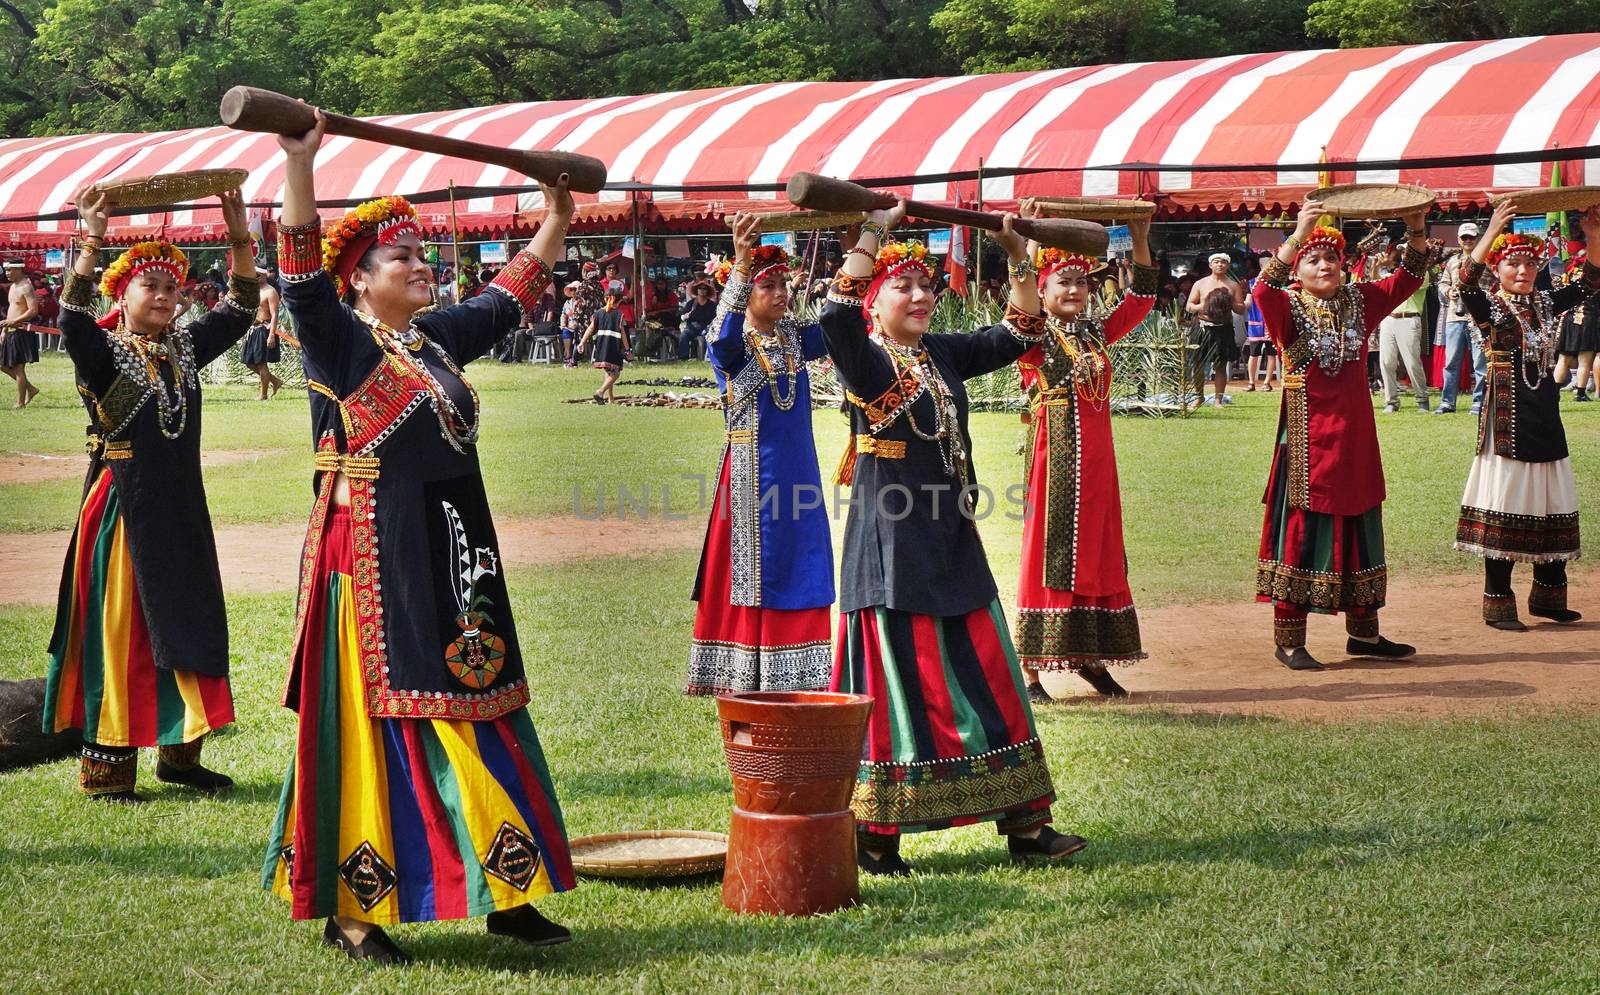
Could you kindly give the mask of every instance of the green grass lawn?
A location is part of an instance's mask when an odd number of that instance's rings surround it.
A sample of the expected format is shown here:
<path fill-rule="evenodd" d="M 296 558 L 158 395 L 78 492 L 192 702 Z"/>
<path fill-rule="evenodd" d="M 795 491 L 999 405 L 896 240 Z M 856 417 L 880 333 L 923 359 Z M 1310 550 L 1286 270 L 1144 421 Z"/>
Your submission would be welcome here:
<path fill-rule="evenodd" d="M 285 904 L 257 889 L 261 857 L 292 740 L 295 719 L 279 707 L 293 602 L 286 594 L 230 599 L 238 725 L 208 746 L 208 756 L 240 783 L 229 799 L 193 802 L 142 773 L 151 805 L 97 808 L 77 794 L 72 761 L 0 774 L 0 951 L 0 992 L 339 991 L 627 991 L 1588 992 L 1600 989 L 1600 878 L 1593 869 L 1600 798 L 1594 787 L 1600 720 L 1576 717 L 1336 727 L 1055 707 L 1038 716 L 1060 795 L 1057 824 L 1094 841 L 1070 868 L 1013 869 L 991 827 L 975 827 L 910 839 L 906 856 L 928 872 L 900 882 L 864 881 L 861 905 L 833 916 L 791 921 L 738 918 L 720 908 L 716 881 L 650 888 L 589 881 L 541 906 L 578 935 L 567 947 L 537 953 L 483 934 L 481 920 L 399 927 L 393 933 L 420 961 L 408 970 L 369 970 L 318 946 L 320 924 L 290 923 Z M 711 703 L 681 697 L 695 556 L 689 551 L 633 559 L 619 548 L 613 558 L 512 573 L 512 590 L 536 695 L 532 707 L 573 835 L 646 827 L 725 828 L 730 797 Z M 1183 420 L 1116 422 L 1132 572 L 1142 604 L 1246 598 L 1277 395 L 1245 395 L 1232 408 Z M 574 487 L 656 484 L 711 470 L 721 425 L 715 412 L 563 406 L 598 382 L 588 371 L 477 368 L 485 405 L 484 464 L 499 517 L 569 515 Z M 1447 547 L 1473 438 L 1470 417 L 1430 418 L 1380 414 L 1389 479 L 1388 549 L 1400 576 L 1475 567 Z M 207 471 L 215 517 L 230 522 L 301 520 L 308 506 L 306 408 L 297 398 L 259 404 L 231 387 L 207 392 L 206 445 L 266 455 Z M 39 367 L 48 404 L 21 414 L 0 411 L 0 452 L 74 453 L 83 434 L 63 362 Z M 65 528 L 74 513 L 76 482 L 0 487 L 0 509 L 9 530 Z M 0 679 L 42 674 L 49 610 L 0 608 Z M 997 487 L 1018 474 L 1015 417 L 974 417 L 979 473 Z M 1568 405 L 1568 424 L 1585 505 L 1595 493 L 1600 412 Z M 982 525 L 1002 591 L 1014 586 L 1018 526 L 997 516 Z M 844 433 L 837 413 L 817 413 L 821 462 L 831 469 Z M 604 523 L 587 522 L 598 548 L 607 548 Z"/>

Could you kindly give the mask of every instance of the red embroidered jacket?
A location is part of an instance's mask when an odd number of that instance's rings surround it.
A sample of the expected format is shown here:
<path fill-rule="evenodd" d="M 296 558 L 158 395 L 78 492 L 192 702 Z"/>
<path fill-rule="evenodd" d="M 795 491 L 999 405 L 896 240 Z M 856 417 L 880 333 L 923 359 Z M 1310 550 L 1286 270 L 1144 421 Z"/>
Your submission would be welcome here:
<path fill-rule="evenodd" d="M 1324 514 L 1359 515 L 1383 503 L 1385 486 L 1366 367 L 1368 335 L 1400 304 L 1420 287 L 1426 263 L 1422 255 L 1407 248 L 1401 267 L 1383 280 L 1342 286 L 1333 300 L 1321 302 L 1301 290 L 1290 291 L 1267 275 L 1255 281 L 1252 292 L 1268 334 L 1285 359 L 1284 388 L 1280 411 L 1277 459 L 1288 459 L 1290 506 Z"/>

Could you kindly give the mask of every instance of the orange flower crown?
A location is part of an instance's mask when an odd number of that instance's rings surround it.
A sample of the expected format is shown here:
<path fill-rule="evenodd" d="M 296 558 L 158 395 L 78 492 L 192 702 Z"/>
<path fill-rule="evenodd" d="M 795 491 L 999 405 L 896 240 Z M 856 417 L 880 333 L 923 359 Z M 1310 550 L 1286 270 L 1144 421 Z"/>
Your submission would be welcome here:
<path fill-rule="evenodd" d="M 1517 233 L 1503 233 L 1495 238 L 1491 245 L 1487 260 L 1490 266 L 1497 266 L 1502 260 L 1515 255 L 1526 255 L 1532 257 L 1535 262 L 1543 261 L 1545 251 L 1544 240 Z"/>
<path fill-rule="evenodd" d="M 875 258 L 873 274 L 875 278 L 898 272 L 911 264 L 919 265 L 932 276 L 932 267 L 927 261 L 928 249 L 924 243 L 916 241 L 892 241 L 882 245 Z"/>
<path fill-rule="evenodd" d="M 790 257 L 782 245 L 758 245 L 753 249 L 750 282 L 755 283 L 769 270 L 775 267 L 790 268 Z M 713 277 L 718 286 L 725 286 L 731 274 L 734 264 L 732 257 L 714 259 L 707 267 L 707 274 Z"/>
<path fill-rule="evenodd" d="M 1042 247 L 1035 252 L 1034 261 L 1041 284 L 1051 273 L 1061 269 L 1081 269 L 1087 276 L 1103 268 L 1103 264 L 1095 258 L 1053 247 Z"/>
<path fill-rule="evenodd" d="M 100 287 L 102 294 L 114 300 L 118 300 L 129 282 L 147 269 L 156 268 L 169 273 L 179 284 L 183 283 L 187 275 L 189 266 L 186 255 L 176 246 L 164 241 L 152 240 L 136 243 L 121 254 L 104 272 Z"/>
<path fill-rule="evenodd" d="M 348 212 L 323 237 L 323 268 L 333 279 L 337 293 L 343 297 L 350 273 L 374 240 L 390 245 L 402 234 L 410 233 L 420 237 L 422 233 L 415 210 L 404 197 L 386 196 L 365 202 Z"/>
<path fill-rule="evenodd" d="M 1330 247 L 1334 249 L 1342 263 L 1347 241 L 1341 231 L 1329 226 L 1318 226 L 1297 248 L 1294 258 L 1293 265 L 1297 266 L 1301 258 L 1311 249 L 1321 247 Z"/>

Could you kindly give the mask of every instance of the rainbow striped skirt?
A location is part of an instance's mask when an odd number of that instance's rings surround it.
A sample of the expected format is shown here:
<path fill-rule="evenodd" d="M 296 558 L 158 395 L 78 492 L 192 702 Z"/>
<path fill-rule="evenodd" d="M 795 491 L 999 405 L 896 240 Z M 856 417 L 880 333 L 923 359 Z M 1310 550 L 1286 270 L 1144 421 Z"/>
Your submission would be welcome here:
<path fill-rule="evenodd" d="M 52 647 L 42 722 L 47 733 L 81 728 L 85 743 L 121 747 L 173 746 L 192 742 L 235 720 L 229 679 L 155 666 L 115 486 L 110 471 L 104 469 L 91 485 L 81 507 L 68 565 L 67 602 L 57 608 L 63 615 Z"/>
<path fill-rule="evenodd" d="M 492 721 L 370 718 L 364 703 L 352 578 L 353 553 L 348 509 L 330 508 L 310 588 L 300 596 L 310 599 L 298 653 L 304 662 L 298 696 L 299 731 L 264 866 L 263 887 L 288 900 L 296 920 L 340 915 L 380 924 L 472 917 L 509 909 L 575 886 L 562 817 L 532 721 L 524 708 Z"/>

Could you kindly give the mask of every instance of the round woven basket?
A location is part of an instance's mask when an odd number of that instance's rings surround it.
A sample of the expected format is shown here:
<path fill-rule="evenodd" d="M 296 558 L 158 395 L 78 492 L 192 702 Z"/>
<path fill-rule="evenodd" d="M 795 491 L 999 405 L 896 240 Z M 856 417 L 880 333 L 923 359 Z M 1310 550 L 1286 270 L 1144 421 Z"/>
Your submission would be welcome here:
<path fill-rule="evenodd" d="M 646 830 L 585 836 L 570 841 L 572 864 L 578 873 L 594 877 L 625 878 L 662 878 L 691 876 L 721 870 L 727 857 L 728 837 L 722 833 L 687 830 Z"/>
<path fill-rule="evenodd" d="M 1519 213 L 1535 214 L 1586 210 L 1600 204 L 1600 186 L 1573 186 L 1558 188 L 1534 188 L 1507 192 L 1493 196 L 1491 200 L 1496 206 L 1507 200 L 1514 200 Z"/>
<path fill-rule="evenodd" d="M 1321 201 L 1327 213 L 1349 219 L 1384 219 L 1395 218 L 1429 206 L 1435 202 L 1435 194 L 1427 188 L 1414 185 L 1392 184 L 1354 183 L 1319 188 L 1307 195 L 1307 199 Z"/>
<path fill-rule="evenodd" d="M 106 194 L 108 206 L 123 207 L 149 207 L 181 204 L 216 195 L 240 187 L 249 176 L 245 169 L 224 168 L 196 170 L 169 174 L 133 177 L 95 184 L 95 188 Z"/>
<path fill-rule="evenodd" d="M 1069 197 L 1036 197 L 1024 200 L 1022 206 L 1025 213 L 1036 206 L 1043 217 L 1066 218 L 1095 221 L 1125 220 L 1153 216 L 1157 206 L 1150 201 L 1107 198 Z"/>
<path fill-rule="evenodd" d="M 859 212 L 825 212 L 797 210 L 762 215 L 759 230 L 764 233 L 774 232 L 807 231 L 851 226 L 863 222 L 865 215 Z M 734 217 L 730 215 L 724 219 L 731 229 Z"/>

